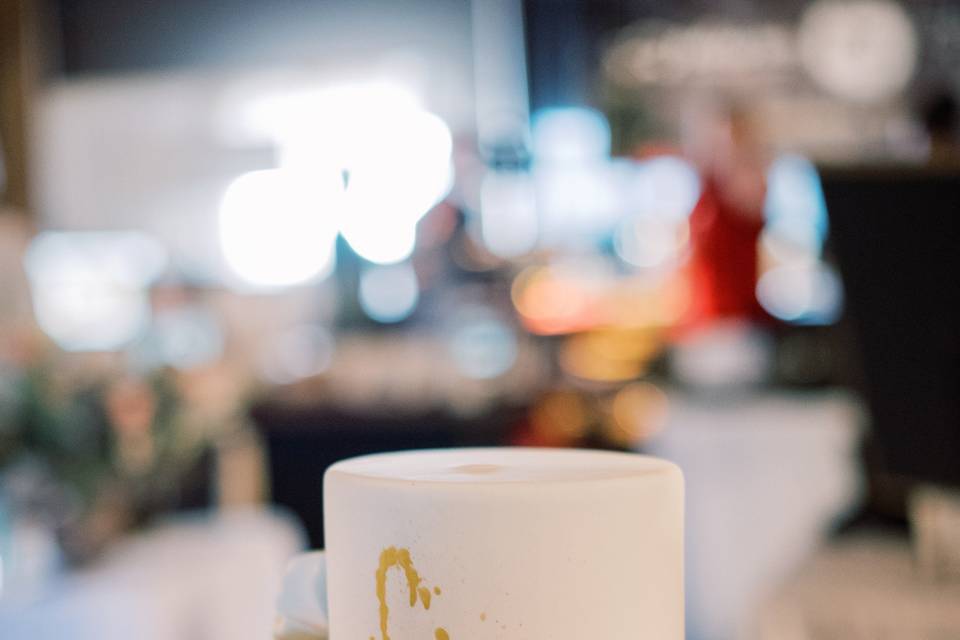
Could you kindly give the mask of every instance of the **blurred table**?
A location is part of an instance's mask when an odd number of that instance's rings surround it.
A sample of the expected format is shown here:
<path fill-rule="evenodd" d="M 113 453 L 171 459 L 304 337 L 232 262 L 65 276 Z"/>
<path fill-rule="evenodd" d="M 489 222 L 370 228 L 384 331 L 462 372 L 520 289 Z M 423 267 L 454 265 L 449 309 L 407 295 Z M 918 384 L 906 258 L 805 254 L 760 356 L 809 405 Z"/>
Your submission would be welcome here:
<path fill-rule="evenodd" d="M 304 538 L 299 525 L 289 517 L 265 511 L 244 512 L 178 520 L 136 535 L 118 545 L 97 565 L 65 576 L 40 597 L 28 603 L 0 601 L 0 640 L 212 640 L 262 640 L 271 637 L 274 603 L 286 561 L 303 548 Z"/>
<path fill-rule="evenodd" d="M 840 391 L 773 391 L 697 394 L 668 389 L 669 415 L 667 426 L 648 450 L 677 463 L 685 470 L 687 518 L 686 531 L 686 579 L 688 639 L 697 640 L 727 640 L 746 637 L 761 603 L 818 547 L 834 520 L 854 503 L 860 481 L 855 460 L 861 413 L 856 399 Z"/>
<path fill-rule="evenodd" d="M 925 640 L 960 638 L 960 581 L 934 581 L 922 576 L 915 563 L 911 546 L 906 538 L 873 534 L 853 537 L 836 542 L 826 547 L 770 600 L 761 615 L 757 637 L 762 640 L 831 640 L 838 637 L 847 640 L 870 640 L 878 638 Z"/>

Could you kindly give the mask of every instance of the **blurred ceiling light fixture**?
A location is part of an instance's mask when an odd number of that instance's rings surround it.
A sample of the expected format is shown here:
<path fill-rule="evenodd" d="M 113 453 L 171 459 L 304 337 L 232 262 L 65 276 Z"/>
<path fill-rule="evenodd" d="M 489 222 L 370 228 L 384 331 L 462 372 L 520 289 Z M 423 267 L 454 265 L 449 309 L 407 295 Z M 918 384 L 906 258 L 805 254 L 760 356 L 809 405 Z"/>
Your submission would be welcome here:
<path fill-rule="evenodd" d="M 376 82 L 300 93 L 262 101 L 251 106 L 249 120 L 275 141 L 280 150 L 280 163 L 283 168 L 322 177 L 324 183 L 336 179 L 342 193 L 337 213 L 340 232 L 358 255 L 376 264 L 389 264 L 402 261 L 411 255 L 415 247 L 415 228 L 418 221 L 449 193 L 453 183 L 452 156 L 452 135 L 445 121 L 421 107 L 414 94 L 397 85 Z"/>
<path fill-rule="evenodd" d="M 419 300 L 419 285 L 415 271 L 408 262 L 390 265 L 372 265 L 365 268 L 360 277 L 359 290 L 359 301 L 363 310 L 369 317 L 377 322 L 386 324 L 399 322 L 409 317 L 413 312 Z"/>
<path fill-rule="evenodd" d="M 333 176 L 320 174 L 313 176 L 281 169 L 250 172 L 235 179 L 226 190 L 220 204 L 219 227 L 221 248 L 228 266 L 248 285 L 267 288 L 283 287 L 301 284 L 329 275 L 334 266 L 337 215 L 342 205 L 342 190 Z"/>
<path fill-rule="evenodd" d="M 806 9 L 801 20 L 798 36 L 799 55 L 803 65 L 816 83 L 834 95 L 856 102 L 872 103 L 891 98 L 903 90 L 913 76 L 919 54 L 917 33 L 909 16 L 900 3 L 889 0 L 817 0 Z"/>
<path fill-rule="evenodd" d="M 42 330 L 61 347 L 70 351 L 110 351 L 124 347 L 141 335 L 150 320 L 149 285 L 166 269 L 167 257 L 164 248 L 149 236 L 138 232 L 43 232 L 32 241 L 25 258 L 25 266 L 30 281 L 35 315 Z"/>

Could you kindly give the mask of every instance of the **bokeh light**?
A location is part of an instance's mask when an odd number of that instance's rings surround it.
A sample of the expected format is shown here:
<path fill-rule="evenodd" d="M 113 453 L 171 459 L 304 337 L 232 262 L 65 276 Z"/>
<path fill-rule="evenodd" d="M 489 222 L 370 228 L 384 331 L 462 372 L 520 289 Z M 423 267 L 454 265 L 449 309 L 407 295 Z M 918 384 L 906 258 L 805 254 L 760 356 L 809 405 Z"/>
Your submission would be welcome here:
<path fill-rule="evenodd" d="M 378 264 L 393 264 L 407 259 L 415 250 L 417 222 L 450 192 L 453 184 L 452 135 L 445 121 L 422 108 L 414 92 L 394 83 L 377 81 L 276 95 L 251 102 L 241 118 L 250 134 L 271 141 L 279 150 L 280 167 L 321 186 L 312 197 L 315 207 L 332 221 L 354 251 L 365 260 Z M 233 249 L 231 265 L 240 264 L 243 277 L 255 284 L 284 285 L 308 279 L 306 266 L 281 273 L 279 265 L 269 275 L 264 267 L 253 267 L 250 249 Z M 304 227 L 305 216 L 294 216 L 286 231 L 306 239 L 317 235 Z M 297 254 L 296 245 L 291 243 L 287 261 Z M 329 232 L 325 229 L 321 240 L 325 243 Z M 247 245 L 241 238 L 235 244 Z M 297 221 L 299 229 L 290 228 Z"/>
<path fill-rule="evenodd" d="M 583 437 L 589 428 L 589 413 L 583 397 L 576 392 L 563 390 L 546 393 L 531 408 L 530 419 L 532 430 L 544 444 L 559 446 L 568 445 Z"/>
<path fill-rule="evenodd" d="M 453 172 L 451 163 L 452 137 L 445 123 L 435 115 L 418 110 L 385 116 L 378 126 L 365 129 L 365 135 L 376 135 L 381 147 L 366 156 L 354 158 L 351 163 L 342 166 L 345 183 L 344 209 L 341 221 L 341 233 L 359 255 L 372 262 L 386 264 L 402 261 L 412 253 L 416 241 L 415 228 L 417 222 L 448 194 L 452 186 Z"/>
<path fill-rule="evenodd" d="M 899 3 L 888 0 L 819 0 L 810 5 L 803 14 L 798 35 L 798 43 L 800 58 L 811 77 L 826 90 L 842 98 L 864 103 L 875 102 L 892 97 L 905 88 L 913 75 L 918 56 L 917 35 L 910 18 Z"/>
<path fill-rule="evenodd" d="M 150 364 L 170 366 L 182 370 L 188 370 L 215 362 L 222 354 L 224 346 L 224 336 L 216 316 L 208 310 L 196 305 L 190 305 L 160 311 L 156 313 L 148 336 L 141 348 L 141 357 L 146 359 Z"/>
<path fill-rule="evenodd" d="M 484 245 L 492 254 L 505 259 L 519 257 L 533 250 L 537 243 L 539 234 L 539 223 L 534 180 L 528 173 L 516 171 L 489 171 L 483 179 L 480 199 L 481 221 L 481 233 Z"/>
<path fill-rule="evenodd" d="M 416 247 L 416 224 L 399 217 L 384 217 L 376 222 L 362 212 L 355 215 L 347 213 L 341 223 L 340 232 L 357 254 L 366 260 L 375 264 L 386 265 L 402 262 L 412 255 Z M 383 202 L 384 210 L 389 211 L 389 205 Z"/>
<path fill-rule="evenodd" d="M 419 299 L 419 285 L 416 273 L 410 263 L 401 263 L 387 266 L 373 265 L 366 267 L 361 275 L 358 294 L 361 307 L 368 317 L 380 323 L 396 323 L 408 318 L 414 311 Z"/>
<path fill-rule="evenodd" d="M 773 316 L 790 323 L 804 325 L 823 325 L 835 323 L 842 312 L 843 302 L 843 290 L 839 277 L 831 267 L 823 262 L 812 262 L 787 264 L 770 269 L 761 276 L 757 285 L 757 299 L 766 310 Z"/>
<path fill-rule="evenodd" d="M 265 170 L 247 173 L 237 178 L 229 185 L 222 199 L 219 218 L 220 244 L 226 262 L 245 284 L 260 287 L 281 287 L 302 284 L 332 273 L 335 259 L 334 249 L 337 230 L 337 217 L 342 201 L 342 195 L 335 176 L 309 175 L 288 170 Z"/>
<path fill-rule="evenodd" d="M 759 384 L 766 380 L 772 368 L 772 344 L 768 334 L 744 321 L 731 319 L 715 323 L 688 336 L 671 351 L 670 365 L 672 373 L 680 382 L 691 387 L 704 390 L 713 389 L 727 389 Z"/>
<path fill-rule="evenodd" d="M 668 265 L 678 259 L 689 240 L 689 226 L 684 222 L 677 224 L 645 216 L 625 220 L 618 228 L 614 237 L 614 248 L 617 255 L 626 263 L 639 268 L 654 268 Z"/>
<path fill-rule="evenodd" d="M 699 174 L 693 165 L 679 156 L 665 155 L 644 160 L 636 165 L 635 177 L 630 184 L 630 194 L 631 206 L 637 212 L 675 223 L 685 221 L 692 211 L 700 195 L 701 189 Z"/>
<path fill-rule="evenodd" d="M 641 330 L 597 329 L 572 336 L 566 339 L 560 350 L 560 365 L 564 372 L 579 379 L 597 382 L 617 382 L 637 378 L 646 371 L 652 358 L 658 354 L 663 346 L 663 342 L 655 331 Z"/>
<path fill-rule="evenodd" d="M 293 326 L 283 331 L 266 345 L 266 349 L 261 359 L 261 373 L 267 381 L 277 384 L 290 384 L 300 380 L 321 374 L 329 368 L 333 360 L 335 349 L 335 340 L 330 331 L 321 324 L 306 323 Z"/>
<path fill-rule="evenodd" d="M 35 315 L 40 328 L 64 349 L 72 351 L 94 351 L 119 349 L 139 337 L 147 327 L 150 319 L 150 306 L 146 288 L 165 270 L 167 256 L 162 246 L 145 234 L 134 232 L 44 232 L 35 238 L 27 251 L 25 265 L 30 282 Z"/>
<path fill-rule="evenodd" d="M 357 130 L 365 122 L 374 127 L 386 113 L 397 111 L 407 112 L 420 109 L 420 102 L 415 93 L 398 83 L 381 80 L 373 80 L 361 83 L 309 88 L 305 87 L 261 96 L 249 101 L 240 111 L 240 125 L 249 136 L 278 143 L 286 154 L 294 154 L 311 162 L 332 156 L 347 164 L 376 150 L 376 145 L 370 137 L 357 134 Z M 317 144 L 322 142 L 329 151 L 318 150 Z"/>
<path fill-rule="evenodd" d="M 669 403 L 666 393 L 659 387 L 649 382 L 635 382 L 623 386 L 614 396 L 611 407 L 611 424 L 608 433 L 613 441 L 629 447 L 636 446 L 649 440 L 661 431 L 665 425 Z"/>
<path fill-rule="evenodd" d="M 764 207 L 766 222 L 764 234 L 777 240 L 770 246 L 776 247 L 786 243 L 810 256 L 819 256 L 828 228 L 827 212 L 819 176 L 813 164 L 807 158 L 794 154 L 785 154 L 776 158 L 767 171 L 767 190 Z"/>
<path fill-rule="evenodd" d="M 607 237 L 617 222 L 629 208 L 623 197 L 621 174 L 617 171 L 619 164 L 606 160 L 580 164 L 537 164 L 535 171 L 537 190 L 537 202 L 541 220 L 541 233 L 544 244 L 573 250 L 581 250 L 593 246 L 601 239 Z"/>
<path fill-rule="evenodd" d="M 593 109 L 578 107 L 564 107 L 541 110 L 535 115 L 532 122 L 533 148 L 537 163 L 582 163 L 607 159 L 611 146 L 611 135 L 610 128 L 603 114 Z"/>
<path fill-rule="evenodd" d="M 379 81 L 300 93 L 265 101 L 253 107 L 251 118 L 270 134 L 279 147 L 281 167 L 318 176 L 324 182 L 337 181 L 342 192 L 337 213 L 341 232 L 354 251 L 366 260 L 380 264 L 401 262 L 412 254 L 415 244 L 415 224 L 450 192 L 453 181 L 451 131 L 441 118 L 421 108 L 413 93 L 397 85 Z"/>
<path fill-rule="evenodd" d="M 568 332 L 577 326 L 588 309 L 590 300 L 590 292 L 570 273 L 555 267 L 528 267 L 516 277 L 512 286 L 512 297 L 514 305 L 528 329 L 536 333 L 551 334 Z"/>
<path fill-rule="evenodd" d="M 491 311 L 481 309 L 471 313 L 465 313 L 451 336 L 449 348 L 457 369 L 467 377 L 481 379 L 490 379 L 503 375 L 511 369 L 516 361 L 518 352 L 517 334 L 510 326 Z"/>

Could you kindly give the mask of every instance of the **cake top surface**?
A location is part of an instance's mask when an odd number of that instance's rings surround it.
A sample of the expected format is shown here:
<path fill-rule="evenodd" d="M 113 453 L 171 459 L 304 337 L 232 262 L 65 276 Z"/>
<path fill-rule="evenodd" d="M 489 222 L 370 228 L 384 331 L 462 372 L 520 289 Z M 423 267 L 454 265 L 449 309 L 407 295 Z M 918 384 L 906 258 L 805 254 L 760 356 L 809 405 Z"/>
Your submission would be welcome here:
<path fill-rule="evenodd" d="M 486 484 L 509 483 L 550 483 L 593 480 L 611 480 L 658 474 L 680 473 L 673 463 L 652 457 L 636 454 L 589 450 L 503 447 L 499 448 L 473 448 L 426 450 L 367 455 L 342 461 L 332 466 L 328 472 L 386 481 Z"/>

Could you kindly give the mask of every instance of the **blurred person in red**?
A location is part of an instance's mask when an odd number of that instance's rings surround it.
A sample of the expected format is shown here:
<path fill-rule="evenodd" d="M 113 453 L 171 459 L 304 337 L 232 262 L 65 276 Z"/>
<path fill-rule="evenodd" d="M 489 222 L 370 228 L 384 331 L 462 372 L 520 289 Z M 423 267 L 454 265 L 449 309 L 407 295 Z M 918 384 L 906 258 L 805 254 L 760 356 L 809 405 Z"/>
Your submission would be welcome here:
<path fill-rule="evenodd" d="M 706 114 L 700 114 L 688 132 L 687 151 L 700 171 L 702 183 L 701 196 L 690 217 L 692 301 L 688 318 L 689 324 L 695 327 L 721 320 L 739 320 L 761 324 L 769 318 L 758 303 L 755 292 L 758 275 L 758 241 L 764 225 L 764 202 L 766 191 L 766 158 L 751 116 L 741 104 L 728 102 Z"/>

